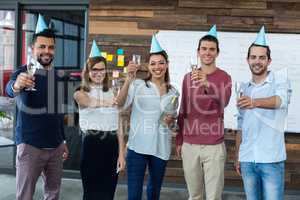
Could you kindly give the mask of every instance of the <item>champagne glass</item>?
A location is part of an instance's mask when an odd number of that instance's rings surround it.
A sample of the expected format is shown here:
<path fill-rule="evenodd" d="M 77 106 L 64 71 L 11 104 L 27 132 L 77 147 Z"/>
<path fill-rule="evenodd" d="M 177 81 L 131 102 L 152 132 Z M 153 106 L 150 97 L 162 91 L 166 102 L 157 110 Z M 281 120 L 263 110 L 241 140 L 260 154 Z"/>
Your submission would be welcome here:
<path fill-rule="evenodd" d="M 236 97 L 237 99 L 241 97 L 243 94 L 243 83 L 239 81 L 236 81 L 235 84 L 235 91 Z"/>
<path fill-rule="evenodd" d="M 241 98 L 243 95 L 243 87 L 244 83 L 239 81 L 236 81 L 234 84 L 234 89 L 236 96 L 236 103 L 240 97 Z M 238 119 L 240 115 L 241 112 L 245 112 L 242 110 L 237 106 L 237 113 L 233 116 L 236 117 Z M 236 127 L 237 129 L 239 128 L 237 127 Z"/>
<path fill-rule="evenodd" d="M 139 66 L 141 65 L 141 55 L 135 54 L 134 55 L 133 53 L 132 58 L 133 63 Z"/>
<path fill-rule="evenodd" d="M 30 55 L 27 61 L 27 67 L 26 65 L 27 69 L 27 73 L 31 76 L 34 76 L 36 69 L 36 62 Z M 27 91 L 35 91 L 37 90 L 33 87 L 29 87 L 29 88 L 24 89 Z"/>
<path fill-rule="evenodd" d="M 192 73 L 196 70 L 198 69 L 198 63 L 197 56 L 191 56 L 190 58 L 190 62 L 189 62 Z M 192 88 L 196 88 L 196 86 L 194 82 L 196 81 L 192 81 Z"/>
<path fill-rule="evenodd" d="M 169 127 L 168 126 L 165 122 L 164 120 L 166 116 L 171 115 L 173 116 L 171 117 L 177 118 L 177 112 L 176 110 L 178 106 L 178 103 L 179 93 L 176 93 L 175 95 L 171 97 L 170 101 L 168 103 L 165 107 L 162 113 L 161 114 L 159 121 L 163 128 L 168 128 L 172 131 L 174 131 L 174 132 L 178 129 L 177 124 L 176 122 L 172 123 Z"/>
<path fill-rule="evenodd" d="M 115 98 L 116 97 L 117 97 L 120 91 L 120 81 L 117 79 L 113 79 L 112 82 L 112 90 Z"/>
<path fill-rule="evenodd" d="M 132 57 L 132 61 L 137 67 L 137 71 L 139 67 L 140 67 L 141 63 L 141 55 L 135 54 L 133 54 Z M 129 77 L 135 78 L 135 74 L 131 73 L 127 75 L 131 76 Z"/>

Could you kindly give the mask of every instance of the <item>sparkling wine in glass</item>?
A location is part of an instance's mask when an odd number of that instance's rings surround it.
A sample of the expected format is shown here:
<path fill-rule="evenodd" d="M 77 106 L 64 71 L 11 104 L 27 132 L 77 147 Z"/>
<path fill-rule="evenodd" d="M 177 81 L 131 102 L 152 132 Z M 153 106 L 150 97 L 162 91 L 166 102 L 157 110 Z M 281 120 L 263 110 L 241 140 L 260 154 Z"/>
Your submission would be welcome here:
<path fill-rule="evenodd" d="M 27 73 L 31 76 L 34 76 L 36 69 L 36 61 L 29 55 L 29 56 L 27 63 L 27 67 L 26 65 L 27 69 Z M 29 88 L 24 89 L 27 91 L 35 91 L 37 90 L 33 87 L 29 87 Z"/>
<path fill-rule="evenodd" d="M 135 54 L 134 55 L 133 53 L 132 58 L 133 63 L 139 66 L 141 65 L 141 55 Z"/>
<path fill-rule="evenodd" d="M 197 69 L 198 68 L 197 57 L 195 56 L 191 56 L 190 59 L 190 67 L 192 71 Z"/>
<path fill-rule="evenodd" d="M 236 81 L 235 84 L 235 90 L 236 98 L 240 98 L 243 94 L 243 83 L 239 81 Z"/>
<path fill-rule="evenodd" d="M 112 82 L 112 90 L 115 98 L 116 97 L 117 97 L 120 91 L 120 83 L 118 79 L 113 79 Z"/>
<path fill-rule="evenodd" d="M 192 70 L 192 73 L 196 70 L 198 69 L 198 65 L 197 56 L 191 56 L 190 59 L 190 63 L 189 61 L 191 72 Z M 192 88 L 196 88 L 195 81 L 192 81 Z"/>

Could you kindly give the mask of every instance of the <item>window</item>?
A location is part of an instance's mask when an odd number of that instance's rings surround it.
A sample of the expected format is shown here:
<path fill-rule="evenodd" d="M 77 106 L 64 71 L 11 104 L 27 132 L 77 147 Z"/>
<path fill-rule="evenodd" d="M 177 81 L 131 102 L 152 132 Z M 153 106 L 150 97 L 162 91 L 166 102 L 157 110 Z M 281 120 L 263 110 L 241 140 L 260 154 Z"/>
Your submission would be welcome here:
<path fill-rule="evenodd" d="M 13 147 L 14 143 L 13 136 L 13 122 L 14 114 L 13 116 L 14 104 L 14 100 L 11 99 L 5 96 L 5 86 L 8 81 L 11 74 L 14 68 L 14 48 L 15 26 L 14 28 L 15 20 L 14 11 L 8 10 L 0 10 L 0 148 L 1 146 L 0 155 L 1 158 L 0 163 L 0 167 L 13 167 Z"/>
<path fill-rule="evenodd" d="M 63 20 L 58 18 L 52 19 L 52 14 L 44 14 L 44 18 L 54 26 L 56 38 L 56 46 L 54 60 L 54 66 L 57 68 L 70 69 L 81 68 L 82 64 L 84 63 L 83 59 L 84 55 L 84 48 L 82 48 L 84 43 L 84 26 L 80 24 L 72 23 Z M 24 35 L 24 42 L 22 58 L 22 63 L 26 64 L 27 50 L 24 48 L 29 46 L 33 35 L 35 31 L 36 21 L 37 21 L 38 13 L 29 12 L 24 10 L 23 17 L 23 23 L 22 28 Z"/>

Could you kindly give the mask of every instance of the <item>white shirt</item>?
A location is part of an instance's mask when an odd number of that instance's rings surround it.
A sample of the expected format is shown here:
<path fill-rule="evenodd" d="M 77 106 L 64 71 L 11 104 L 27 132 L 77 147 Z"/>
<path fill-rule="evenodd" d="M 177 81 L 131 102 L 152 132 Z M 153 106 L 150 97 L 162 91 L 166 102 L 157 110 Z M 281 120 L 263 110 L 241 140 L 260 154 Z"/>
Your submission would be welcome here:
<path fill-rule="evenodd" d="M 250 109 L 239 109 L 238 126 L 242 131 L 242 142 L 239 151 L 239 161 L 242 162 L 270 163 L 282 161 L 286 159 L 286 154 L 284 136 L 284 131 L 288 109 L 290 94 L 290 89 L 289 80 L 281 79 L 281 77 L 275 76 L 273 72 L 268 72 L 266 80 L 261 84 L 255 84 L 252 80 L 243 86 L 243 94 L 252 98 L 264 98 L 274 96 L 279 96 L 281 100 L 281 104 L 279 108 L 273 109 L 256 108 Z"/>
<path fill-rule="evenodd" d="M 161 96 L 158 89 L 155 84 L 149 81 L 148 82 L 149 87 L 147 87 L 144 80 L 136 80 L 130 85 L 126 102 L 124 106 L 125 108 L 132 105 L 132 109 L 130 123 L 130 127 L 128 143 L 128 148 L 138 153 L 144 154 L 151 155 L 155 156 L 164 160 L 168 160 L 170 156 L 171 150 L 171 145 L 172 137 L 171 132 L 168 128 L 164 128 L 159 121 L 161 114 L 166 106 L 171 100 L 174 95 L 178 96 L 179 94 L 175 88 L 171 88 L 168 93 Z"/>
<path fill-rule="evenodd" d="M 82 131 L 84 132 L 87 130 L 114 131 L 118 129 L 119 113 L 117 107 L 105 107 L 93 108 L 87 107 L 85 108 L 79 108 L 79 124 Z M 114 97 L 113 93 L 111 89 L 108 90 L 110 91 L 104 92 L 102 91 L 102 87 L 91 87 L 91 90 L 87 94 L 91 97 L 99 99 L 110 100 Z"/>

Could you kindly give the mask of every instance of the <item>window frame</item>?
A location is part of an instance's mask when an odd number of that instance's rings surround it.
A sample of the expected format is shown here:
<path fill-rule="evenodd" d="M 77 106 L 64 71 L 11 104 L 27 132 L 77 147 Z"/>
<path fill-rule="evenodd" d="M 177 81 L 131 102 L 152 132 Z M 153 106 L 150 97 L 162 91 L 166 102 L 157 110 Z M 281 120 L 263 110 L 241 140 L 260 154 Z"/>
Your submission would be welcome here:
<path fill-rule="evenodd" d="M 3 0 L 0 2 L 1 10 L 9 10 L 14 11 L 15 15 L 15 25 L 14 48 L 14 62 L 13 60 L 14 69 L 12 70 L 16 70 L 17 66 L 20 66 L 22 62 L 22 48 L 19 46 L 22 45 L 22 38 L 21 15 L 24 10 L 59 10 L 63 10 L 70 11 L 75 10 L 84 12 L 84 47 L 80 47 L 80 48 L 84 48 L 83 55 L 84 61 L 87 57 L 87 53 L 86 51 L 88 43 L 88 27 L 89 5 L 89 0 L 53 0 L 49 2 L 41 0 Z M 16 147 L 15 143 L 10 145 L 4 145 L 0 146 L 0 150 L 2 148 L 13 147 L 13 167 L 7 168 L 0 166 L 0 173 L 15 174 L 15 169 Z M 63 176 L 73 178 L 80 178 L 80 173 L 76 170 L 64 170 Z M 58 68 L 61 69 L 79 69 L 83 66 L 80 66 L 80 61 L 77 61 L 79 67 L 73 68 Z M 14 125 L 13 129 L 15 130 L 16 122 L 14 119 Z M 79 29 L 79 38 L 81 42 L 80 33 L 80 27 Z M 15 137 L 15 131 L 12 136 Z M 78 52 L 80 50 L 78 47 Z"/>

